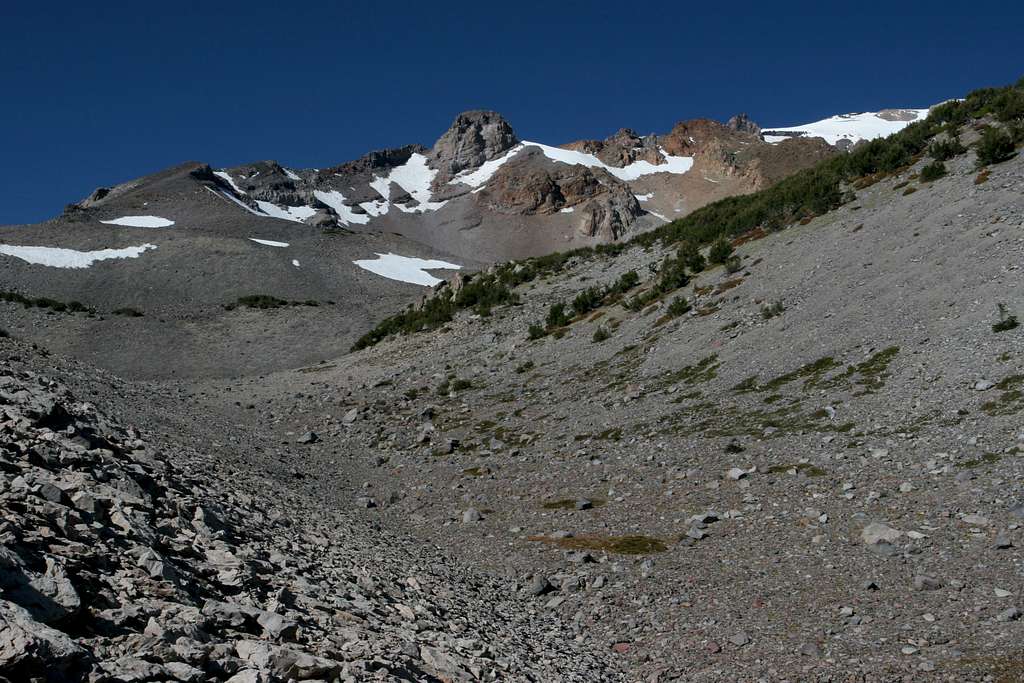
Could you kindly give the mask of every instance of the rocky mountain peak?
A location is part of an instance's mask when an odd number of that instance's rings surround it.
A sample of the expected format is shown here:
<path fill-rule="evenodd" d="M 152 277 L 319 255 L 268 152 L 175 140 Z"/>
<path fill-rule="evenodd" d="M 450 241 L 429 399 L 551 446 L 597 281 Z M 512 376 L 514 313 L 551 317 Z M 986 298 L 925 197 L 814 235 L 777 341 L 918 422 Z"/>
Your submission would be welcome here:
<path fill-rule="evenodd" d="M 759 135 L 761 131 L 761 127 L 748 117 L 747 113 L 741 113 L 730 118 L 727 123 L 727 127 L 735 131 L 755 135 Z"/>
<path fill-rule="evenodd" d="M 432 165 L 440 171 L 438 180 L 449 179 L 461 171 L 470 168 L 474 168 L 489 160 L 499 156 L 519 142 L 510 124 L 498 112 L 479 110 L 460 113 L 448 130 L 436 142 L 430 154 Z"/>

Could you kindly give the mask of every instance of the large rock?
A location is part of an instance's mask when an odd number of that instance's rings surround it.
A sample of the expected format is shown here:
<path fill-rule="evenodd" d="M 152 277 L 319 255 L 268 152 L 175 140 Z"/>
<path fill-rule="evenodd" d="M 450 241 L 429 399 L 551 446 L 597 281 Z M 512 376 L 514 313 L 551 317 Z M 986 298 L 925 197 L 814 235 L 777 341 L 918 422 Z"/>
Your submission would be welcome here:
<path fill-rule="evenodd" d="M 0 600 L 0 672 L 11 680 L 27 680 L 31 677 L 41 675 L 58 680 L 63 677 L 71 678 L 70 674 L 86 657 L 86 652 L 66 635 L 35 620 L 26 609 L 5 600 Z"/>
<path fill-rule="evenodd" d="M 435 144 L 430 154 L 431 165 L 440 171 L 435 181 L 436 185 L 442 184 L 463 170 L 478 167 L 485 162 L 501 155 L 519 142 L 512 128 L 500 114 L 492 111 L 468 111 L 458 115 L 449 129 Z"/>

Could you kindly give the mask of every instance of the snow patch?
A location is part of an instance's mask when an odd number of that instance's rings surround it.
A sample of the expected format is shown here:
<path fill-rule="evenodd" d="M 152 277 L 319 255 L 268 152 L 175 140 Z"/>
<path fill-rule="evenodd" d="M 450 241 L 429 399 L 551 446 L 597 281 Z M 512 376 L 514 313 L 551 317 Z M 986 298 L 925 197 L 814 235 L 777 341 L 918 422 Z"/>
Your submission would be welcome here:
<path fill-rule="evenodd" d="M 386 177 L 375 176 L 369 184 L 374 189 L 386 200 L 390 200 L 390 184 L 395 183 L 419 203 L 415 208 L 407 208 L 401 205 L 396 205 L 401 210 L 407 213 L 420 213 L 428 211 L 435 211 L 443 207 L 448 201 L 434 202 L 430 201 L 432 196 L 430 187 L 438 171 L 427 166 L 427 157 L 418 153 L 413 153 L 405 164 L 392 169 Z M 388 212 L 385 208 L 373 215 L 381 215 Z M 370 213 L 370 209 L 365 206 L 368 202 L 360 205 Z"/>
<path fill-rule="evenodd" d="M 369 223 L 370 215 L 366 214 L 358 214 L 353 211 L 351 207 L 344 204 L 345 198 L 341 192 L 333 190 L 328 192 L 317 190 L 313 193 L 317 199 L 333 209 L 336 213 L 341 221 L 347 225 L 352 223 L 361 224 Z"/>
<path fill-rule="evenodd" d="M 461 183 L 476 188 L 480 188 L 493 177 L 494 173 L 503 165 L 525 147 L 523 143 L 520 143 L 511 148 L 502 156 L 485 162 L 479 167 L 472 171 L 462 171 L 453 178 L 448 184 L 456 184 Z"/>
<path fill-rule="evenodd" d="M 927 117 L 929 109 L 902 110 L 915 114 L 915 118 L 909 121 L 887 120 L 875 112 L 869 112 L 838 115 L 817 122 L 786 128 L 765 127 L 765 142 L 776 144 L 792 137 L 820 137 L 833 146 L 840 140 L 847 139 L 854 143 L 864 140 L 871 140 L 893 134 L 901 130 L 911 123 L 922 120 Z M 773 135 L 769 133 L 799 133 L 795 136 Z"/>
<path fill-rule="evenodd" d="M 567 207 L 560 209 L 560 213 L 573 213 L 574 211 L 574 207 Z"/>
<path fill-rule="evenodd" d="M 143 245 L 118 249 L 106 249 L 91 251 L 82 251 L 71 249 L 51 247 L 5 245 L 0 243 L 0 253 L 15 257 L 31 264 L 41 265 L 60 268 L 81 269 L 90 267 L 94 262 L 113 259 L 137 258 L 144 252 L 150 249 L 157 249 L 156 245 L 147 243 Z"/>
<path fill-rule="evenodd" d="M 400 256 L 392 253 L 384 254 L 377 253 L 377 258 L 370 260 L 357 260 L 352 262 L 361 268 L 390 279 L 426 286 L 434 286 L 442 280 L 427 273 L 425 269 L 461 269 L 461 266 L 443 261 Z"/>
<path fill-rule="evenodd" d="M 225 171 L 214 171 L 214 175 L 215 175 L 225 180 L 232 188 L 235 192 L 242 195 L 246 194 L 235 182 L 231 176 Z"/>
<path fill-rule="evenodd" d="M 640 202 L 648 201 L 654 197 L 654 193 L 652 192 L 641 195 L 635 194 L 635 198 Z"/>
<path fill-rule="evenodd" d="M 266 215 L 254 209 L 238 199 L 237 197 L 221 190 L 215 190 L 207 186 L 203 186 L 216 195 L 229 200 L 252 214 L 263 217 L 267 217 Z"/>
<path fill-rule="evenodd" d="M 173 226 L 176 222 L 165 218 L 154 216 L 126 216 L 117 219 L 102 221 L 100 222 L 105 224 L 131 227 L 148 228 L 160 228 Z"/>
<path fill-rule="evenodd" d="M 284 248 L 289 246 L 289 243 L 285 242 L 255 238 L 247 238 L 256 243 L 267 246 Z"/>
<path fill-rule="evenodd" d="M 308 206 L 300 206 L 294 207 L 288 206 L 280 207 L 270 202 L 257 200 L 256 203 L 260 210 L 268 216 L 294 222 L 302 222 L 316 213 L 316 210 Z"/>
<path fill-rule="evenodd" d="M 297 268 L 300 267 L 300 263 L 297 259 L 293 259 L 291 264 Z"/>
<path fill-rule="evenodd" d="M 293 180 L 301 180 L 300 176 L 295 173 L 289 169 L 283 168 L 285 175 L 289 178 Z"/>
<path fill-rule="evenodd" d="M 647 161 L 636 161 L 624 167 L 610 166 L 591 154 L 559 148 L 532 142 L 523 142 L 510 149 L 502 156 L 486 162 L 471 172 L 464 171 L 451 180 L 449 184 L 461 183 L 474 187 L 480 187 L 491 179 L 498 169 L 526 147 L 537 147 L 550 159 L 572 165 L 581 165 L 593 168 L 601 168 L 623 181 L 631 181 L 647 175 L 662 173 L 682 174 L 687 172 L 693 167 L 693 157 L 670 156 L 663 148 L 659 150 L 666 164 L 652 164 Z"/>

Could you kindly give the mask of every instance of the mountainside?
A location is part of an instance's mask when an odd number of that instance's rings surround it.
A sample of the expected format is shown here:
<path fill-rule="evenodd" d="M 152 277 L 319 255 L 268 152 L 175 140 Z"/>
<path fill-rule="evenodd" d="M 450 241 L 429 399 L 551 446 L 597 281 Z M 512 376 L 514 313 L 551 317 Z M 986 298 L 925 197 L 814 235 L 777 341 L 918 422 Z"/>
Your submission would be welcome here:
<path fill-rule="evenodd" d="M 166 681 L 598 681 L 718 683 L 741 681 L 1022 681 L 1024 498 L 1024 279 L 1024 80 L 933 107 L 922 122 L 840 152 L 796 129 L 768 129 L 767 142 L 749 119 L 679 124 L 670 135 L 639 139 L 630 132 L 555 149 L 520 141 L 496 114 L 467 114 L 434 147 L 373 154 L 338 171 L 350 185 L 316 187 L 317 173 L 262 164 L 252 172 L 191 164 L 92 197 L 49 224 L 3 231 L 4 287 L 64 294 L 62 302 L 4 291 L 0 319 L 0 679 L 128 683 Z M 533 220 L 592 202 L 624 212 L 695 179 L 704 153 L 745 143 L 753 149 L 736 178 L 763 177 L 763 190 L 737 193 L 646 230 L 634 222 L 625 238 L 505 263 L 470 262 L 407 236 L 377 232 L 374 221 L 433 217 L 478 200 Z M 358 174 L 376 194 L 357 196 L 380 214 L 355 230 L 302 193 L 359 192 Z M 857 115 L 800 127 L 849 140 L 884 125 Z M 794 147 L 822 151 L 820 162 L 792 173 Z M 309 268 L 323 291 L 283 284 Z M 153 310 L 112 312 L 130 294 Z M 880 120 L 898 127 L 906 113 L 887 113 Z M 66 303 L 84 283 L 83 304 Z M 53 251 L 66 238 L 78 251 Z"/>
<path fill-rule="evenodd" d="M 559 147 L 521 141 L 500 114 L 467 111 L 428 149 L 416 145 L 376 152 L 332 168 L 297 170 L 267 161 L 217 171 L 196 161 L 94 193 L 52 220 L 37 225 L 0 228 L 0 289 L 14 299 L 44 300 L 73 313 L 53 316 L 54 306 L 42 306 L 27 314 L 0 311 L 2 324 L 57 351 L 74 354 L 129 376 L 153 377 L 249 374 L 313 363 L 341 353 L 382 313 L 416 301 L 425 289 L 459 269 L 474 270 L 495 261 L 617 241 L 655 227 L 717 199 L 761 189 L 836 152 L 820 139 L 794 139 L 775 144 L 762 141 L 757 125 L 739 116 L 727 125 L 707 120 L 680 123 L 666 135 L 639 136 L 626 129 L 603 141 L 582 141 Z"/>

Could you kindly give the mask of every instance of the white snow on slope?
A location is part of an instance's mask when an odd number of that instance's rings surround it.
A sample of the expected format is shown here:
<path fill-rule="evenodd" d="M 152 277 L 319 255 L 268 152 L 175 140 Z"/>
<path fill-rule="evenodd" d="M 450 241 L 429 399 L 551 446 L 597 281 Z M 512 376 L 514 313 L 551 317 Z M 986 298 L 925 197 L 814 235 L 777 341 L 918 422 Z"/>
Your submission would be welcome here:
<path fill-rule="evenodd" d="M 370 215 L 366 214 L 358 214 L 354 212 L 351 207 L 344 204 L 345 198 L 341 192 L 333 190 L 328 192 L 317 190 L 313 192 L 317 199 L 333 209 L 336 213 L 341 221 L 347 225 L 352 223 L 361 224 L 369 223 Z"/>
<path fill-rule="evenodd" d="M 559 213 L 573 213 L 574 211 L 574 207 L 567 207 L 560 209 Z"/>
<path fill-rule="evenodd" d="M 148 228 L 160 228 L 173 226 L 175 222 L 165 218 L 153 216 L 126 216 L 117 219 L 102 221 L 100 222 L 105 224 L 131 227 Z"/>
<path fill-rule="evenodd" d="M 297 259 L 293 259 L 292 261 L 292 265 L 297 268 L 300 267 L 300 263 Z"/>
<path fill-rule="evenodd" d="M 870 140 L 890 135 L 900 131 L 911 123 L 924 119 L 928 114 L 929 109 L 911 109 L 906 111 L 913 112 L 917 117 L 912 121 L 886 120 L 874 112 L 869 112 L 839 115 L 823 120 L 803 125 L 785 128 L 769 127 L 763 129 L 769 133 L 779 132 L 803 133 L 800 137 L 823 137 L 829 144 L 834 145 L 841 139 L 847 139 L 854 143 L 864 140 Z M 764 138 L 767 142 L 775 144 L 786 140 L 791 136 L 765 134 Z"/>
<path fill-rule="evenodd" d="M 640 202 L 649 201 L 654 195 L 653 191 L 647 194 L 639 195 L 634 195 L 636 199 Z"/>
<path fill-rule="evenodd" d="M 232 177 L 225 171 L 214 171 L 214 175 L 218 176 L 225 180 L 232 188 L 236 192 L 242 195 L 246 194 L 234 181 Z"/>
<path fill-rule="evenodd" d="M 280 207 L 270 202 L 257 200 L 256 204 L 263 213 L 269 216 L 294 222 L 301 222 L 315 214 L 316 210 L 308 206 L 300 206 L 294 207 L 288 206 Z"/>
<path fill-rule="evenodd" d="M 559 148 L 532 142 L 524 142 L 510 149 L 505 155 L 486 162 L 473 171 L 460 173 L 448 183 L 451 184 L 461 183 L 477 188 L 488 182 L 499 168 L 526 147 L 537 147 L 550 159 L 572 165 L 581 165 L 593 168 L 602 168 L 621 180 L 628 181 L 635 180 L 643 176 L 658 173 L 684 174 L 693 167 L 693 157 L 670 156 L 664 149 L 659 150 L 667 163 L 654 165 L 646 161 L 638 161 L 623 167 L 610 166 L 591 154 Z"/>
<path fill-rule="evenodd" d="M 267 246 L 284 248 L 289 246 L 289 243 L 285 242 L 255 238 L 247 238 L 250 240 L 259 244 Z"/>
<path fill-rule="evenodd" d="M 283 170 L 287 177 L 293 180 L 301 180 L 300 176 L 295 173 L 289 169 L 283 167 Z"/>
<path fill-rule="evenodd" d="M 352 261 L 361 268 L 390 279 L 426 286 L 433 286 L 442 281 L 428 273 L 425 269 L 461 269 L 461 266 L 443 261 L 406 257 L 391 253 L 385 254 L 377 253 L 377 259 Z"/>
<path fill-rule="evenodd" d="M 413 153 L 405 164 L 392 169 L 386 177 L 375 176 L 373 181 L 369 183 L 385 200 L 390 200 L 390 183 L 394 182 L 413 197 L 419 204 L 412 209 L 399 204 L 395 206 L 407 213 L 421 213 L 427 211 L 434 211 L 443 207 L 447 202 L 434 202 L 430 201 L 432 195 L 430 187 L 438 171 L 429 167 L 425 156 L 418 153 Z M 368 202 L 360 205 L 369 212 L 371 211 L 365 204 L 372 204 Z M 380 215 L 387 212 L 386 208 L 373 215 Z"/>
<path fill-rule="evenodd" d="M 0 254 L 5 254 L 22 260 L 32 264 L 61 268 L 76 269 L 89 268 L 94 262 L 113 259 L 136 258 L 149 249 L 157 249 L 156 245 L 146 243 L 139 246 L 116 249 L 107 249 L 91 251 L 82 251 L 71 249 L 51 247 L 5 245 L 0 243 Z"/>
<path fill-rule="evenodd" d="M 266 215 L 252 208 L 234 196 L 223 191 L 215 190 L 207 186 L 203 186 L 216 195 L 225 198 L 236 204 L 252 214 L 263 217 L 267 217 Z"/>
<path fill-rule="evenodd" d="M 449 181 L 449 184 L 454 184 L 461 183 L 476 188 L 481 188 L 494 174 L 497 170 L 519 152 L 523 149 L 524 144 L 520 143 L 511 148 L 502 156 L 485 162 L 475 170 L 469 171 L 462 171 Z"/>

